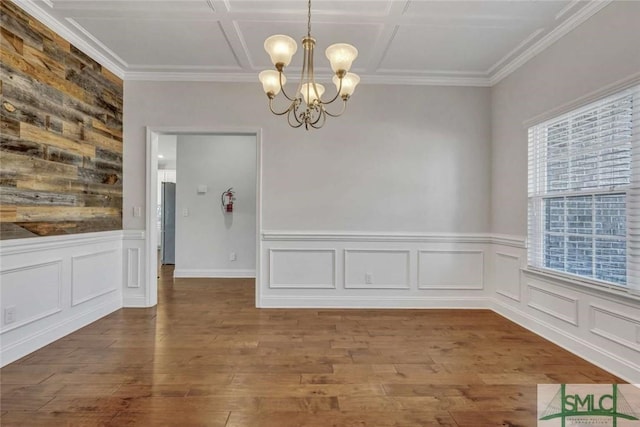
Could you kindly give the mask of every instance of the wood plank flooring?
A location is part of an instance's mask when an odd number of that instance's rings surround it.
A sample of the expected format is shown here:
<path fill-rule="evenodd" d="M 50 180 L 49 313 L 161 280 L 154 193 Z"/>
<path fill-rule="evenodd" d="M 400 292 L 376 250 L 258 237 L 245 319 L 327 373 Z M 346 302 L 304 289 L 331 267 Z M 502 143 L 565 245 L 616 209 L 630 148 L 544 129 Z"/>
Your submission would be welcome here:
<path fill-rule="evenodd" d="M 157 309 L 122 309 L 0 370 L 1 393 L 0 422 L 1 426 L 60 426 L 64 425 L 145 426 L 292 427 L 367 426 L 536 426 L 536 383 L 619 383 L 623 381 L 487 310 L 300 310 L 254 309 L 254 280 L 161 279 Z M 170 277 L 170 267 L 163 267 L 163 277 Z"/>

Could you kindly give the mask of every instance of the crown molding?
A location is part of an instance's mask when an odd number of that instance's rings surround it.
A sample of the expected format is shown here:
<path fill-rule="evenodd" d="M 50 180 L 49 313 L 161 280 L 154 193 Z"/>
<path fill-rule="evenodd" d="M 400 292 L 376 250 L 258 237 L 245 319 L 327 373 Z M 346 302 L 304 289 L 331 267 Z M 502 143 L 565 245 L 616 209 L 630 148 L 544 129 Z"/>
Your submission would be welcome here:
<path fill-rule="evenodd" d="M 549 47 L 564 36 L 579 26 L 612 2 L 614 0 L 599 0 L 591 2 L 556 28 L 500 69 L 489 77 L 490 86 L 494 86 L 502 80 Z"/>
<path fill-rule="evenodd" d="M 129 71 L 124 73 L 124 79 L 128 81 L 169 81 L 192 82 L 226 82 L 249 83 L 258 83 L 257 73 L 228 73 L 184 72 L 159 72 Z M 387 76 L 361 75 L 361 84 L 416 85 L 439 86 L 458 86 L 489 87 L 490 83 L 489 79 L 485 77 L 437 76 Z"/>
<path fill-rule="evenodd" d="M 29 0 L 10 0 L 25 11 L 48 27 L 53 30 L 59 35 L 93 59 L 101 65 L 123 80 L 126 72 L 112 60 L 85 40 L 35 4 Z"/>

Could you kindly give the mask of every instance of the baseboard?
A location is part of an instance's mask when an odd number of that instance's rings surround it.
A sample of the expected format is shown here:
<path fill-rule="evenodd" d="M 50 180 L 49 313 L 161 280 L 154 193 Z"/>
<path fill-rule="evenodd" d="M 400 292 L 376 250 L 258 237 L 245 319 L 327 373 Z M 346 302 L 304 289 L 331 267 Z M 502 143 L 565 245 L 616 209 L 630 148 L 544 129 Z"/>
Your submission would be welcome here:
<path fill-rule="evenodd" d="M 0 355 L 0 367 L 5 366 L 81 328 L 121 308 L 123 303 L 119 294 L 116 299 L 113 299 L 94 307 L 89 311 L 76 314 L 32 335 L 25 337 L 7 347 L 3 346 Z"/>
<path fill-rule="evenodd" d="M 123 308 L 148 308 L 150 307 L 147 303 L 146 297 L 142 296 L 135 296 L 133 297 L 124 297 L 123 300 Z"/>
<path fill-rule="evenodd" d="M 330 308 L 353 309 L 421 309 L 425 308 L 444 309 L 490 309 L 491 303 L 488 298 L 480 297 L 473 298 L 441 297 L 325 297 L 317 297 L 263 296 L 260 301 L 260 308 Z"/>
<path fill-rule="evenodd" d="M 174 272 L 174 278 L 256 278 L 256 273 L 254 269 L 239 269 L 235 270 L 213 269 L 176 269 Z"/>
<path fill-rule="evenodd" d="M 493 299 L 493 310 L 500 315 L 516 323 L 530 331 L 546 339 L 597 366 L 633 384 L 640 384 L 640 366 L 619 357 L 597 346 L 543 321 L 503 302 Z"/>

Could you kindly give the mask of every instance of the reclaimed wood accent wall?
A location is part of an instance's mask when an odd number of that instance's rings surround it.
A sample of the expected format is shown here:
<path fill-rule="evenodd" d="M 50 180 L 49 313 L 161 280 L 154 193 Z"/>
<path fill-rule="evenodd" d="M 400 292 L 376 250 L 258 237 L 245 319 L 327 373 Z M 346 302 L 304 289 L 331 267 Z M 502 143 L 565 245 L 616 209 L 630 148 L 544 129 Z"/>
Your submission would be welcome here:
<path fill-rule="evenodd" d="M 1 17 L 0 116 L 0 238 L 7 239 L 22 237 L 67 234 L 122 229 L 122 135 L 123 81 L 10 1 L 2 0 L 0 4 Z"/>

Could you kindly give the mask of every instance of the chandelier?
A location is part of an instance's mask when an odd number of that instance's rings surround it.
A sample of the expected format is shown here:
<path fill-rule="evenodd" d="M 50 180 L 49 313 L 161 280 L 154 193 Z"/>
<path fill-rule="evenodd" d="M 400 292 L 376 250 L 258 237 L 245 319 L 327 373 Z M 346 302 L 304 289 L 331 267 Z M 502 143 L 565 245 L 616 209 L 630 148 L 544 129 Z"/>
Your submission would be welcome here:
<path fill-rule="evenodd" d="M 264 47 L 276 69 L 262 71 L 259 75 L 259 79 L 269 100 L 269 107 L 272 113 L 279 116 L 287 116 L 288 124 L 295 129 L 304 125 L 305 129 L 313 128 L 317 129 L 322 127 L 326 121 L 327 116 L 337 117 L 343 114 L 346 108 L 346 104 L 360 80 L 359 76 L 349 72 L 352 63 L 358 55 L 358 51 L 354 46 L 343 43 L 333 44 L 326 49 L 325 53 L 330 62 L 334 75 L 332 80 L 336 87 L 337 91 L 334 97 L 327 101 L 322 99 L 325 89 L 322 84 L 316 83 L 314 71 L 314 52 L 315 40 L 311 35 L 311 0 L 308 0 L 308 29 L 307 36 L 302 39 L 302 45 L 304 49 L 304 55 L 300 81 L 292 98 L 285 91 L 286 78 L 284 74 L 284 68 L 289 65 L 293 56 L 297 50 L 297 45 L 294 39 L 285 35 L 273 35 L 265 40 Z M 288 107 L 281 111 L 274 110 L 273 101 L 280 91 L 289 102 Z M 340 111 L 332 113 L 326 110 L 326 106 L 339 98 L 344 102 Z"/>

